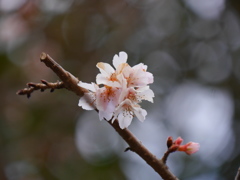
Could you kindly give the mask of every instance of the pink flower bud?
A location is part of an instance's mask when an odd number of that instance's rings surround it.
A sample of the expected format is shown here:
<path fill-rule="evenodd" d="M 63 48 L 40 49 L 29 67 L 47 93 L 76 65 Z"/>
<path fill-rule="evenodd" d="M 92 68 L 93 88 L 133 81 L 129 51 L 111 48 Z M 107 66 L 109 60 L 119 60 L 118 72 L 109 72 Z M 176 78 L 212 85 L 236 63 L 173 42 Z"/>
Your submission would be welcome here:
<path fill-rule="evenodd" d="M 173 152 L 177 151 L 180 145 L 183 141 L 184 140 L 180 137 L 178 137 L 174 142 L 172 138 L 173 137 L 168 137 L 167 141 L 168 149 L 169 152 Z"/>
<path fill-rule="evenodd" d="M 184 145 L 180 145 L 178 149 L 178 151 L 183 151 L 187 154 L 190 155 L 198 151 L 200 147 L 199 143 L 191 142 L 188 143 Z"/>
<path fill-rule="evenodd" d="M 184 140 L 180 137 L 179 137 L 173 142 L 174 144 L 179 146 L 183 141 Z"/>

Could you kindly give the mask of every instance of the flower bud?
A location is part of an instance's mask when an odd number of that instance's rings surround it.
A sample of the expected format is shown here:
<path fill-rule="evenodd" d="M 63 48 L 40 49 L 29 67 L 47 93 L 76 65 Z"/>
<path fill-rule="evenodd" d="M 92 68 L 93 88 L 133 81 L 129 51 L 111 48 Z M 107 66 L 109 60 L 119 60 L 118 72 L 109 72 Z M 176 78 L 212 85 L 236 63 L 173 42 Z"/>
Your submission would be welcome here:
<path fill-rule="evenodd" d="M 176 145 L 181 145 L 181 144 L 183 141 L 184 140 L 180 137 L 178 137 L 173 143 Z"/>
<path fill-rule="evenodd" d="M 167 146 L 169 149 L 172 145 L 173 143 L 173 139 L 170 135 L 167 140 Z"/>
<path fill-rule="evenodd" d="M 190 155 L 198 151 L 200 147 L 199 143 L 191 142 L 188 143 L 184 145 L 180 145 L 178 149 L 178 151 L 183 151 L 187 154 Z"/>

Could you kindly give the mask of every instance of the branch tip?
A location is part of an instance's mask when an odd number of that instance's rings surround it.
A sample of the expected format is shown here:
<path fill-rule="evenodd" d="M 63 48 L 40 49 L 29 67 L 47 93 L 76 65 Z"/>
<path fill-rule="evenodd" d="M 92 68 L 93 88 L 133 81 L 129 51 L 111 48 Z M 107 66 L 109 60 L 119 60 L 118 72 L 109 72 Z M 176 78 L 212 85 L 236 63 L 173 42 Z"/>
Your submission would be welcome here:
<path fill-rule="evenodd" d="M 43 61 L 47 58 L 47 54 L 44 52 L 42 52 L 40 56 L 40 60 Z"/>
<path fill-rule="evenodd" d="M 22 95 L 22 90 L 20 90 L 15 93 L 18 95 Z"/>

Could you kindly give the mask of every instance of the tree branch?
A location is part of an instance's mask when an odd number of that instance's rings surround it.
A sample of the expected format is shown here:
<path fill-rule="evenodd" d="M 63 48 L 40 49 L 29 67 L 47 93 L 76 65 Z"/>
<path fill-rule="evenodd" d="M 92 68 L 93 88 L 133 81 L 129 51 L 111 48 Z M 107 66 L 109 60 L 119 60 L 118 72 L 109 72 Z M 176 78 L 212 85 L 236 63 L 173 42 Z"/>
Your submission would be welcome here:
<path fill-rule="evenodd" d="M 25 89 L 20 90 L 15 94 L 20 95 L 27 95 L 28 98 L 30 98 L 32 92 L 33 93 L 35 91 L 40 89 L 41 91 L 42 92 L 47 89 L 50 89 L 50 92 L 52 92 L 56 89 L 66 88 L 64 87 L 64 83 L 62 82 L 57 81 L 56 83 L 47 82 L 46 80 L 41 80 L 42 83 L 27 83 L 28 88 L 23 88 Z"/>
<path fill-rule="evenodd" d="M 43 52 L 40 56 L 40 58 L 41 62 L 45 63 L 45 65 L 54 71 L 59 78 L 63 81 L 64 85 L 64 87 L 71 91 L 72 91 L 79 96 L 83 96 L 84 92 L 87 92 L 87 90 L 77 85 L 79 81 L 78 79 L 69 72 L 64 69 L 55 61 L 47 54 Z"/>
<path fill-rule="evenodd" d="M 134 152 L 140 156 L 143 159 L 165 180 L 178 180 L 178 178 L 173 175 L 168 169 L 168 168 L 164 163 L 163 161 L 159 159 L 150 152 L 127 128 L 123 129 L 120 128 L 117 120 L 116 120 L 112 123 L 108 121 L 110 125 L 114 128 L 123 139 L 128 143 L 129 147 L 128 149 Z M 40 57 L 40 60 L 45 63 L 45 65 L 54 71 L 58 77 L 62 80 L 61 85 L 63 87 L 73 92 L 79 96 L 82 96 L 85 92 L 89 92 L 85 89 L 78 86 L 78 84 L 79 80 L 74 76 L 72 74 L 65 70 L 57 63 L 47 54 L 46 53 L 42 53 Z M 24 89 L 17 92 L 31 92 L 30 95 L 34 90 L 31 89 L 37 86 L 33 83 L 30 83 L 30 88 L 31 90 Z M 22 93 L 17 93 L 20 94 Z"/>

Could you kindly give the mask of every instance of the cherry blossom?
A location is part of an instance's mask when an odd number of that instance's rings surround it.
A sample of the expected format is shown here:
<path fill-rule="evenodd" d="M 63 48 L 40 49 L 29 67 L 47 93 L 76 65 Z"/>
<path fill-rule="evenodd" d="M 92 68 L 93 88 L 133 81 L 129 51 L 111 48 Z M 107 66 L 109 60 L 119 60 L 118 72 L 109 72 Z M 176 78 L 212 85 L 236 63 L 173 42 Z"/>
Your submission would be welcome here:
<path fill-rule="evenodd" d="M 119 75 L 122 73 L 123 69 L 130 69 L 131 67 L 126 63 L 127 59 L 127 54 L 124 52 L 120 52 L 119 55 L 115 55 L 113 59 L 113 64 L 116 70 L 110 65 L 107 63 L 105 63 L 101 62 L 97 64 L 97 68 L 101 71 L 100 72 L 97 76 L 96 80 L 97 84 L 103 84 L 111 86 L 116 86 L 120 87 L 121 86 L 119 81 L 118 76 Z"/>
<path fill-rule="evenodd" d="M 128 86 L 132 87 L 136 87 L 147 86 L 145 85 L 149 84 L 153 83 L 153 75 L 150 73 L 145 70 L 147 70 L 147 66 L 141 63 L 137 65 L 136 65 L 129 70 L 127 69 L 122 70 L 124 71 L 123 73 L 128 82 Z"/>
<path fill-rule="evenodd" d="M 124 129 L 124 128 L 128 127 L 131 123 L 134 116 L 135 115 L 142 123 L 145 119 L 146 114 L 147 116 L 147 111 L 143 109 L 137 104 L 132 103 L 132 101 L 128 99 L 126 99 L 117 107 L 113 117 L 112 122 L 117 118 L 119 123 L 120 128 Z"/>
<path fill-rule="evenodd" d="M 144 99 L 153 103 L 154 94 L 148 85 L 149 84 L 153 83 L 153 75 L 147 71 L 147 66 L 141 63 L 132 67 L 127 63 L 128 54 L 124 52 L 120 52 L 119 55 L 115 55 L 113 58 L 113 67 L 107 63 L 101 62 L 96 64 L 100 72 L 96 78 L 96 84 L 94 83 L 89 84 L 87 83 L 79 82 L 79 86 L 88 90 L 84 95 L 79 101 L 79 106 L 86 110 L 97 110 L 99 114 L 99 119 L 111 120 L 113 122 L 117 119 L 119 123 L 120 128 L 124 129 L 131 124 L 132 120 L 135 116 L 142 122 L 144 121 L 147 114 L 147 111 L 141 108 L 140 104 Z"/>
<path fill-rule="evenodd" d="M 100 120 L 104 119 L 105 118 L 106 120 L 110 120 L 113 115 L 115 108 L 118 104 L 118 96 L 119 98 L 121 92 L 119 88 L 113 87 L 103 86 L 105 87 L 99 88 L 99 86 L 97 84 L 93 83 L 89 84 L 87 83 L 79 82 L 79 86 L 84 88 L 90 90 L 89 92 L 84 94 L 84 96 L 80 98 L 79 103 L 78 105 L 82 107 L 83 109 L 88 110 L 92 110 L 97 109 L 99 112 L 99 116 Z"/>
<path fill-rule="evenodd" d="M 121 89 L 116 87 L 105 86 L 101 88 L 96 92 L 96 100 L 97 108 L 99 111 L 99 117 L 101 121 L 104 117 L 106 120 L 110 120 L 112 117 L 116 107 L 119 103 L 119 97 L 121 93 Z"/>

